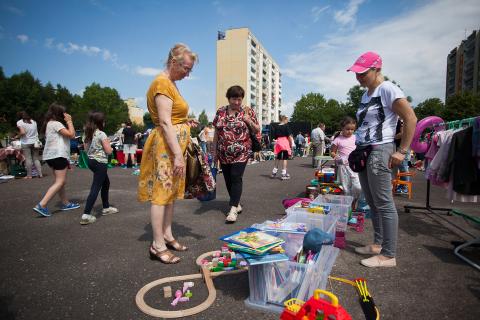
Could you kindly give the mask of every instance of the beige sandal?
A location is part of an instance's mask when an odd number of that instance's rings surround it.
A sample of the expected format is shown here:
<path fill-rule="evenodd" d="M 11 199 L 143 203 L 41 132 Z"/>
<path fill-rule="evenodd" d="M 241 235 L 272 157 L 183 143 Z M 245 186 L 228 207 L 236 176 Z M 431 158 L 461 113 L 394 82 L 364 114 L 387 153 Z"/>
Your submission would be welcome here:
<path fill-rule="evenodd" d="M 167 249 L 160 251 L 156 250 L 152 245 L 149 250 L 150 258 L 150 259 L 154 260 L 158 260 L 165 264 L 174 264 L 179 263 L 181 259 L 173 254 L 172 252 Z"/>
<path fill-rule="evenodd" d="M 169 241 L 168 242 L 165 238 L 165 245 L 169 248 L 173 250 L 182 252 L 183 251 L 187 251 L 188 249 L 189 248 L 179 243 L 176 239 Z"/>

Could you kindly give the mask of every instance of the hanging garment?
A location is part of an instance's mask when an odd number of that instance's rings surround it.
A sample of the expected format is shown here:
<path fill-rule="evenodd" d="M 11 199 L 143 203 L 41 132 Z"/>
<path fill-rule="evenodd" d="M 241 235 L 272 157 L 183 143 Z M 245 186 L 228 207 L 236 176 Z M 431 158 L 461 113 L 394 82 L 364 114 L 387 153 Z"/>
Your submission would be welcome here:
<path fill-rule="evenodd" d="M 453 176 L 453 189 L 455 192 L 467 195 L 480 195 L 480 170 L 478 166 L 478 158 L 474 158 L 472 155 L 472 145 L 473 127 L 469 127 L 453 134 L 452 141 L 450 147 L 446 164 L 447 164 L 447 170 L 441 173 L 443 178 Z"/>

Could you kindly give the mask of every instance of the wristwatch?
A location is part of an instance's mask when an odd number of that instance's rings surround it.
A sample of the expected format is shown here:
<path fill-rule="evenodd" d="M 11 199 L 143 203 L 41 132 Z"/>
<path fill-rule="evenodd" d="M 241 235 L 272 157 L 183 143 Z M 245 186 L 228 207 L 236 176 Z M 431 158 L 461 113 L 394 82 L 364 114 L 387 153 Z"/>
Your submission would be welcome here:
<path fill-rule="evenodd" d="M 397 151 L 398 152 L 404 155 L 405 155 L 409 152 L 407 150 L 400 148 L 398 148 Z"/>

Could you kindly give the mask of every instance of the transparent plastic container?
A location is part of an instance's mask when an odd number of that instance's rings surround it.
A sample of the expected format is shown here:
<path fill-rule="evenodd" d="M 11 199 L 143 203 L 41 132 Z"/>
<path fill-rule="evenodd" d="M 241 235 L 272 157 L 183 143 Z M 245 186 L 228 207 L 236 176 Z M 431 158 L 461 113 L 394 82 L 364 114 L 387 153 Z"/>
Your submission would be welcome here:
<path fill-rule="evenodd" d="M 295 298 L 306 301 L 313 295 L 314 290 L 326 288 L 328 278 L 339 251 L 339 249 L 329 245 L 324 245 L 321 250 L 319 256 L 315 262 L 310 264 L 301 264 L 291 261 L 278 262 L 267 264 L 252 266 L 249 269 L 249 274 L 250 296 L 245 302 L 246 306 L 252 308 L 268 312 L 273 312 L 280 313 L 283 309 L 283 304 L 287 299 Z"/>
<path fill-rule="evenodd" d="M 349 216 L 351 212 L 351 205 L 353 201 L 353 197 L 349 196 L 341 195 L 333 195 L 328 194 L 324 195 L 320 195 L 312 201 L 313 204 L 326 205 L 330 206 L 331 209 L 329 215 L 333 215 L 339 218 L 338 219 L 335 230 L 335 245 L 339 248 L 345 248 L 346 244 L 346 240 L 345 238 Z"/>
<path fill-rule="evenodd" d="M 298 223 L 304 223 L 309 231 L 313 229 L 313 228 L 317 228 L 333 236 L 335 235 L 335 226 L 337 223 L 339 218 L 337 215 L 327 214 L 329 215 L 321 214 L 311 213 L 307 211 L 293 211 L 284 218 L 283 220 L 287 222 Z"/>

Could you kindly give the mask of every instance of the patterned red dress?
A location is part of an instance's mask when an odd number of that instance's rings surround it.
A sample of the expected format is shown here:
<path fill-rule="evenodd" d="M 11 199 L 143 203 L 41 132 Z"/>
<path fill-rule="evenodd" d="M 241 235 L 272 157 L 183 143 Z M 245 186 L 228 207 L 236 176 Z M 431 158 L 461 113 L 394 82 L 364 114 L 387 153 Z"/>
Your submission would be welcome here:
<path fill-rule="evenodd" d="M 218 108 L 213 124 L 217 131 L 218 138 L 217 145 L 217 155 L 221 164 L 228 164 L 242 162 L 246 162 L 250 156 L 252 143 L 249 134 L 249 130 L 247 124 L 243 121 L 243 117 L 246 111 L 253 122 L 258 125 L 258 120 L 256 115 L 252 108 L 248 108 L 248 112 L 243 106 L 236 114 L 229 116 L 227 110 L 228 106 Z"/>

